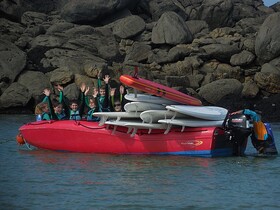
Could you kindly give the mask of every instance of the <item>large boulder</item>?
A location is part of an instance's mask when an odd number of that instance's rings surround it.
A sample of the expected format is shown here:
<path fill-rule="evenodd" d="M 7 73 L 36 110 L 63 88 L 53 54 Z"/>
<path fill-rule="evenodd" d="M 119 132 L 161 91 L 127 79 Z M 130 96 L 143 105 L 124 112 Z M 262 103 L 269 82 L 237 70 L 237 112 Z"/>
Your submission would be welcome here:
<path fill-rule="evenodd" d="M 237 45 L 236 44 L 232 45 L 228 44 L 208 44 L 210 45 L 203 46 L 202 49 L 204 49 L 207 54 L 213 58 L 214 58 L 222 62 L 224 62 L 229 63 L 231 56 L 240 52 L 241 51 Z"/>
<path fill-rule="evenodd" d="M 50 78 L 50 82 L 54 84 L 58 84 L 63 85 L 71 82 L 74 78 L 74 73 L 73 73 L 67 69 L 63 69 L 59 68 L 49 73 L 48 74 Z"/>
<path fill-rule="evenodd" d="M 200 88 L 198 94 L 208 102 L 212 104 L 216 104 L 221 99 L 227 95 L 231 95 L 229 94 L 236 95 L 240 95 L 243 88 L 242 83 L 235 79 L 221 79 L 205 85 Z"/>
<path fill-rule="evenodd" d="M 262 73 L 268 73 L 279 74 L 280 76 L 280 69 L 279 69 L 270 63 L 266 63 L 262 65 L 261 70 Z"/>
<path fill-rule="evenodd" d="M 198 37 L 199 37 L 208 33 L 209 33 L 209 27 L 207 23 L 205 22 L 207 21 L 199 20 L 190 20 L 186 22 L 187 25 L 190 31 L 193 35 L 193 36 Z"/>
<path fill-rule="evenodd" d="M 255 57 L 256 56 L 252 53 L 246 50 L 244 50 L 240 53 L 236 54 L 231 57 L 230 62 L 233 66 L 246 66 L 250 64 L 254 61 Z"/>
<path fill-rule="evenodd" d="M 233 22 L 231 18 L 231 14 L 233 10 L 233 1 L 231 0 L 204 0 L 198 10 L 198 19 L 206 21 L 211 29 L 212 29 L 223 26 L 228 26 L 232 25 Z"/>
<path fill-rule="evenodd" d="M 24 68 L 26 64 L 26 53 L 19 49 L 17 46 L 10 42 L 5 40 L 1 40 L 0 45 L 0 95 L 3 90 L 3 88 L 7 87 L 9 85 L 14 82 L 15 79 L 18 75 Z"/>
<path fill-rule="evenodd" d="M 18 84 L 25 86 L 28 90 L 32 97 L 36 99 L 41 95 L 43 90 L 46 88 L 51 88 L 51 83 L 50 85 L 49 79 L 45 74 L 41 72 L 31 71 L 27 71 L 25 72 L 19 76 L 18 80 Z"/>
<path fill-rule="evenodd" d="M 73 50 L 67 49 L 53 48 L 44 53 L 45 57 L 40 60 L 40 63 L 44 68 L 53 70 L 57 68 L 67 69 L 71 71 L 75 74 L 85 74 L 84 70 L 85 66 L 86 65 L 91 62 L 100 63 L 105 63 L 107 62 L 103 59 L 83 50 Z"/>
<path fill-rule="evenodd" d="M 69 0 L 64 6 L 61 11 L 61 15 L 66 21 L 74 23 L 81 23 L 98 22 L 97 20 L 105 19 L 108 16 L 126 8 L 132 7 L 132 8 L 139 2 L 136 0 L 133 1 L 129 0 L 111 0 L 107 1 L 101 0 L 78 0 L 80 1 L 74 0 Z"/>
<path fill-rule="evenodd" d="M 148 59 L 148 55 L 150 51 L 151 53 L 151 46 L 143 43 L 135 42 L 134 42 L 130 49 L 127 52 L 127 54 L 125 58 L 125 61 L 133 61 L 140 62 L 144 61 Z"/>
<path fill-rule="evenodd" d="M 13 107 L 23 107 L 28 103 L 31 98 L 31 94 L 26 86 L 23 85 L 19 83 L 15 82 L 16 83 L 12 83 L 3 93 L 0 97 L 0 109 L 8 108 Z"/>
<path fill-rule="evenodd" d="M 44 13 L 48 13 L 55 10 L 60 8 L 60 5 L 64 5 L 67 0 L 58 0 L 54 1 L 50 0 L 38 0 L 34 1 L 30 0 L 1 0 L 0 3 L 0 13 L 2 13 L 7 17 L 14 20 L 18 21 L 20 20 L 23 13 L 27 11 L 34 11 Z"/>
<path fill-rule="evenodd" d="M 254 79 L 257 84 L 260 88 L 265 90 L 266 91 L 270 93 L 280 93 L 280 74 L 267 73 L 259 72 L 255 74 Z"/>
<path fill-rule="evenodd" d="M 255 98 L 259 92 L 259 88 L 255 82 L 251 79 L 247 79 L 243 85 L 244 86 L 242 92 L 242 96 L 245 98 Z"/>
<path fill-rule="evenodd" d="M 125 39 L 127 39 L 135 36 L 140 34 L 141 33 L 145 30 L 145 24 L 144 20 L 141 17 L 134 15 L 118 20 L 116 23 L 113 27 L 113 34 L 120 38 Z"/>
<path fill-rule="evenodd" d="M 193 38 L 193 36 L 188 28 L 186 23 L 184 21 L 179 15 L 174 12 L 167 12 L 163 14 L 154 27 L 152 31 L 152 42 L 155 44 L 167 44 L 174 45 L 179 44 L 188 43 L 192 42 Z"/>
<path fill-rule="evenodd" d="M 186 3 L 184 2 L 180 2 L 180 4 L 177 3 L 171 0 L 152 1 L 148 0 L 140 0 L 139 3 L 138 7 L 145 11 L 148 17 L 147 16 L 148 21 L 150 20 L 149 18 L 151 17 L 153 21 L 157 21 L 162 15 L 164 13 L 170 11 L 172 11 L 176 13 L 181 16 L 184 20 L 186 20 L 188 16 L 185 10 L 183 3 Z"/>
<path fill-rule="evenodd" d="M 18 23 L 10 21 L 6 19 L 2 18 L 0 18 L 0 39 L 1 41 L 4 40 L 8 41 L 13 42 L 17 41 L 22 35 L 24 33 L 25 27 L 22 25 Z"/>
<path fill-rule="evenodd" d="M 280 21 L 280 12 L 272 14 L 271 15 L 267 17 L 261 26 L 258 32 L 255 43 L 255 52 L 257 56 L 259 61 L 263 63 L 268 62 L 279 56 L 280 56 L 280 38 L 279 33 L 280 35 L 280 29 L 279 25 Z"/>

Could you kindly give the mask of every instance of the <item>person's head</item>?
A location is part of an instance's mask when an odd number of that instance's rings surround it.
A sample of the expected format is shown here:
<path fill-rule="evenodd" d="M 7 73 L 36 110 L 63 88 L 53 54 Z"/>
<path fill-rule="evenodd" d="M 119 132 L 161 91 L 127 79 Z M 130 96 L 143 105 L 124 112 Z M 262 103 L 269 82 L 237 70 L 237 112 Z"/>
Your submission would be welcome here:
<path fill-rule="evenodd" d="M 114 102 L 114 110 L 117 112 L 121 112 L 122 110 L 121 102 L 118 100 Z"/>
<path fill-rule="evenodd" d="M 70 101 L 70 102 L 69 106 L 71 110 L 76 111 L 78 110 L 78 101 L 77 100 L 74 100 Z"/>
<path fill-rule="evenodd" d="M 94 97 L 89 97 L 89 107 L 92 109 L 96 107 L 96 101 Z"/>
<path fill-rule="evenodd" d="M 62 113 L 63 109 L 63 105 L 56 100 L 53 100 L 52 102 L 54 110 L 55 113 L 60 114 Z"/>
<path fill-rule="evenodd" d="M 105 88 L 106 90 L 105 86 L 101 86 L 99 90 L 100 97 L 101 96 L 105 96 Z"/>
<path fill-rule="evenodd" d="M 46 113 L 50 112 L 49 111 L 48 103 L 46 102 L 42 102 L 38 104 L 37 105 L 35 108 L 35 112 L 36 116 L 37 114 L 41 114 L 45 112 Z"/>

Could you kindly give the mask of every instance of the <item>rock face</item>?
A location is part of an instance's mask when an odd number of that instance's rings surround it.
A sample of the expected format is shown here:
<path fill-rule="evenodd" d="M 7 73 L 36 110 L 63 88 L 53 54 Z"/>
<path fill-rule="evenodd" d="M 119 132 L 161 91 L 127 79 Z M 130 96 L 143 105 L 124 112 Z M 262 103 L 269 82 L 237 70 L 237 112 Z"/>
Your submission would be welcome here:
<path fill-rule="evenodd" d="M 123 0 L 106 0 L 108 1 L 100 0 L 78 0 L 80 1 L 72 0 L 68 0 L 64 7 L 63 7 L 61 11 L 61 15 L 66 21 L 74 23 L 89 22 L 95 22 L 96 20 L 100 20 L 101 18 L 105 18 L 123 9 L 134 5 L 137 4 L 137 1 Z"/>
<path fill-rule="evenodd" d="M 192 1 L 148 0 L 101 0 L 43 0 L 32 1 L 22 0 L 2 0 L 0 4 L 1 19 L 0 24 L 0 112 L 7 112 L 10 108 L 27 109 L 33 111 L 34 107 L 42 98 L 42 89 L 50 88 L 55 96 L 54 84 L 59 84 L 64 87 L 64 91 L 68 98 L 76 98 L 79 94 L 79 87 L 84 81 L 92 89 L 97 83 L 98 71 L 103 76 L 109 73 L 111 80 L 110 86 L 114 87 L 119 85 L 119 75 L 133 73 L 134 67 L 138 66 L 140 76 L 183 91 L 201 99 L 206 104 L 223 106 L 231 109 L 236 108 L 242 108 L 241 104 L 249 103 L 259 104 L 258 109 L 279 106 L 275 101 L 280 93 L 280 45 L 279 26 L 280 18 L 279 3 L 269 8 L 263 5 L 262 0 L 196 0 Z M 228 107 L 230 100 L 240 101 L 239 105 Z M 268 99 L 266 107 L 262 102 L 267 98 L 274 98 L 274 106 Z M 266 114 L 272 113 L 267 110 Z"/>
<path fill-rule="evenodd" d="M 204 87 L 201 87 L 198 93 L 198 94 L 208 102 L 212 104 L 217 104 L 221 99 L 227 95 L 240 95 L 243 88 L 241 83 L 238 80 L 234 79 L 221 79 L 219 80 L 218 80 L 203 86 Z"/>
<path fill-rule="evenodd" d="M 152 42 L 155 44 L 167 44 L 174 45 L 182 43 L 189 43 L 191 42 L 193 38 L 191 33 L 183 19 L 178 15 L 174 12 L 165 12 L 160 18 L 157 23 L 153 28 L 152 35 Z"/>
<path fill-rule="evenodd" d="M 256 38 L 255 49 L 256 54 L 261 62 L 268 62 L 275 58 L 279 57 L 280 55 L 280 35 L 279 37 L 280 31 L 279 23 L 280 21 L 280 12 L 279 12 L 269 16 L 264 22 L 260 28 L 260 29 Z"/>
<path fill-rule="evenodd" d="M 24 68 L 26 64 L 26 53 L 19 49 L 17 46 L 10 42 L 5 40 L 1 40 L 0 45 L 0 81 L 4 81 L 5 84 L 0 85 L 0 93 L 4 91 L 7 86 L 14 82 L 15 79 Z"/>

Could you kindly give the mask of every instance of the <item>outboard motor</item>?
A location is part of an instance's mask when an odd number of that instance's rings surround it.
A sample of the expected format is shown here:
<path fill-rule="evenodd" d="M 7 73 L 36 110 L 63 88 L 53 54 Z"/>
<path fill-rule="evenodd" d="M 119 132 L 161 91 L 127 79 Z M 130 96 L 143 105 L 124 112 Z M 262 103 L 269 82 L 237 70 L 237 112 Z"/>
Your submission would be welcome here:
<path fill-rule="evenodd" d="M 268 134 L 268 139 L 266 140 L 258 140 L 253 134 L 251 137 L 252 143 L 255 148 L 258 152 L 259 154 L 268 155 L 277 155 L 278 153 L 275 143 L 274 136 L 272 130 L 272 129 L 269 123 L 264 123 L 265 126 Z"/>
<path fill-rule="evenodd" d="M 237 113 L 238 114 L 229 115 L 225 126 L 226 128 L 227 137 L 233 144 L 233 155 L 239 156 L 244 155 L 245 150 L 246 148 L 248 137 L 252 132 L 252 125 L 246 115 Z"/>

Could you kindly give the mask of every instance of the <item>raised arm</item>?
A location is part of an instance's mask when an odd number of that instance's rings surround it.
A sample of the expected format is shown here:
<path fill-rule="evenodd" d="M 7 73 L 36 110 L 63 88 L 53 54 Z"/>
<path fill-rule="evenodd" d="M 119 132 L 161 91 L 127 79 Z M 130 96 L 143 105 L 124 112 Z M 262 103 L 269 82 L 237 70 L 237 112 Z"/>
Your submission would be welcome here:
<path fill-rule="evenodd" d="M 47 88 L 43 90 L 43 92 L 45 96 L 45 99 L 42 101 L 47 102 L 48 104 L 50 114 L 50 118 L 56 120 L 57 120 L 57 117 L 54 111 L 52 103 L 50 97 L 51 92 L 49 88 L 48 90 Z M 46 98 L 46 101 L 44 101 L 45 100 Z"/>

